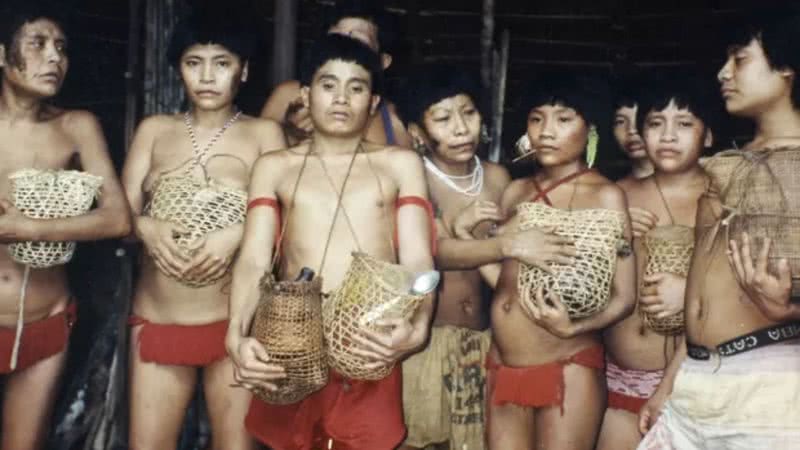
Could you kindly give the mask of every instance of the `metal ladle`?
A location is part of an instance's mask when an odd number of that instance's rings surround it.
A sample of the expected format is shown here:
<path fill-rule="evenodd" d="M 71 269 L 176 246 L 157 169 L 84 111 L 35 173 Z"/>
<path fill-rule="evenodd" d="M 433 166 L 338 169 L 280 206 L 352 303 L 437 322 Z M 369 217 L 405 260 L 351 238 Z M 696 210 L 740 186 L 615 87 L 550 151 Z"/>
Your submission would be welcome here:
<path fill-rule="evenodd" d="M 433 270 L 418 273 L 414 275 L 409 293 L 413 295 L 425 295 L 434 291 L 437 287 L 441 278 L 440 272 Z"/>

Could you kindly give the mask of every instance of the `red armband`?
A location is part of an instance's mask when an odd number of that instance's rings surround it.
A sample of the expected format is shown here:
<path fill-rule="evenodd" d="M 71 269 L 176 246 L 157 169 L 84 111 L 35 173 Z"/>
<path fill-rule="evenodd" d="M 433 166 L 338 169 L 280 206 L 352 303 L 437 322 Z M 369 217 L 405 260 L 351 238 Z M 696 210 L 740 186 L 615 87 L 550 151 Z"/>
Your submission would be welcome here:
<path fill-rule="evenodd" d="M 431 234 L 431 241 L 430 246 L 432 255 L 435 256 L 437 252 L 437 238 L 435 218 L 432 204 L 427 199 L 417 196 L 404 196 L 398 198 L 396 203 L 395 210 L 407 205 L 414 205 L 422 208 L 426 211 L 429 221 L 429 230 Z M 395 228 L 394 235 L 394 243 L 397 248 L 399 248 L 399 242 L 397 228 Z"/>
<path fill-rule="evenodd" d="M 276 216 L 275 241 L 273 245 L 277 245 L 280 236 L 281 230 L 281 208 L 279 203 L 276 199 L 267 197 L 259 197 L 249 201 L 247 205 L 247 212 L 254 208 L 263 206 L 272 208 L 275 212 Z"/>

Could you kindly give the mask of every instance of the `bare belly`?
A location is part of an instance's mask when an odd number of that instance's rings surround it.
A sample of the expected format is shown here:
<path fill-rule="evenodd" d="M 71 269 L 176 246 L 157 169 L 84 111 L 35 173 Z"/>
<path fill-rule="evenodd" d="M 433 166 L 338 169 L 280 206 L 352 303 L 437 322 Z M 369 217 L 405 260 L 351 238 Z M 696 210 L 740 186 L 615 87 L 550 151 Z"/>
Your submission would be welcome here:
<path fill-rule="evenodd" d="M 704 250 L 698 250 L 691 270 L 690 277 L 700 277 L 699 286 L 697 298 L 687 298 L 687 337 L 689 342 L 711 348 L 731 339 L 778 323 L 766 319 L 760 311 L 739 287 L 724 251 L 726 247 L 718 243 L 714 252 L 710 253 Z"/>
<path fill-rule="evenodd" d="M 202 324 L 225 320 L 228 316 L 228 301 L 230 286 L 230 273 L 225 277 L 212 285 L 199 288 L 192 288 L 168 277 L 159 271 L 149 256 L 145 256 L 143 260 L 141 274 L 137 284 L 133 301 L 132 313 L 155 323 Z"/>
<path fill-rule="evenodd" d="M 599 334 L 591 333 L 568 339 L 559 338 L 533 322 L 522 309 L 518 300 L 517 283 L 518 263 L 513 260 L 505 260 L 503 265 L 491 308 L 491 320 L 493 340 L 504 364 L 511 366 L 528 366 L 542 364 L 569 357 L 578 351 L 591 345 L 600 343 Z"/>
<path fill-rule="evenodd" d="M 480 274 L 476 271 L 444 271 L 443 278 L 438 294 L 438 302 L 434 322 L 436 326 L 450 325 L 478 330 L 485 329 L 488 324 L 488 313 L 482 293 L 482 285 Z"/>
<path fill-rule="evenodd" d="M 644 327 L 641 316 L 638 311 L 634 311 L 631 315 L 611 328 L 606 330 L 604 334 L 604 340 L 609 357 L 620 366 L 631 369 L 646 370 L 655 370 L 664 369 L 674 353 L 675 348 L 682 336 L 663 336 Z"/>
<path fill-rule="evenodd" d="M 64 265 L 46 269 L 31 269 L 30 276 L 26 290 L 24 310 L 24 319 L 26 323 L 42 319 L 63 310 L 70 298 Z M 0 327 L 12 327 L 16 325 L 20 295 L 23 282 L 24 266 L 13 261 L 8 255 L 6 246 L 0 246 Z"/>

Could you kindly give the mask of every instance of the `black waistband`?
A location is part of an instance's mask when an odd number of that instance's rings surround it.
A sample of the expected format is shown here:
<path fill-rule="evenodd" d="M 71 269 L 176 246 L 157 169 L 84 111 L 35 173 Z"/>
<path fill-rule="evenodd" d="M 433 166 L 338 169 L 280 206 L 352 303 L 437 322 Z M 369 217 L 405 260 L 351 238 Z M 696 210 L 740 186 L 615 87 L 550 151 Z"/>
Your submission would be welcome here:
<path fill-rule="evenodd" d="M 698 360 L 709 360 L 712 353 L 718 353 L 720 356 L 725 357 L 749 351 L 758 348 L 793 339 L 800 338 L 800 322 L 792 322 L 761 329 L 735 338 L 718 345 L 714 351 L 702 346 L 695 345 L 687 342 L 687 353 L 690 358 Z"/>

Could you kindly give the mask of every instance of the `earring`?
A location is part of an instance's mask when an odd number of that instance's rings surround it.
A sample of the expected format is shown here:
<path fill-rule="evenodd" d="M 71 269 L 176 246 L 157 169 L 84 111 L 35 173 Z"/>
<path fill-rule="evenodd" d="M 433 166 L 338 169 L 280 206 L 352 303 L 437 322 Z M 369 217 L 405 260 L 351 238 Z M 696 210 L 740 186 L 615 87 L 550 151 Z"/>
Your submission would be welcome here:
<path fill-rule="evenodd" d="M 599 137 L 597 130 L 595 126 L 591 126 L 588 135 L 586 150 L 586 163 L 589 168 L 593 167 L 596 160 L 597 152 L 597 148 Z"/>
<path fill-rule="evenodd" d="M 424 156 L 425 155 L 429 152 L 429 150 L 426 144 L 420 139 L 413 139 L 413 144 L 412 144 L 415 151 L 419 154 Z"/>
<path fill-rule="evenodd" d="M 524 134 L 516 141 L 515 146 L 519 156 L 525 155 L 531 152 L 531 144 L 528 135 Z"/>
<path fill-rule="evenodd" d="M 487 126 L 483 123 L 481 126 L 479 139 L 482 144 L 486 144 L 490 142 L 491 140 L 488 130 Z"/>

